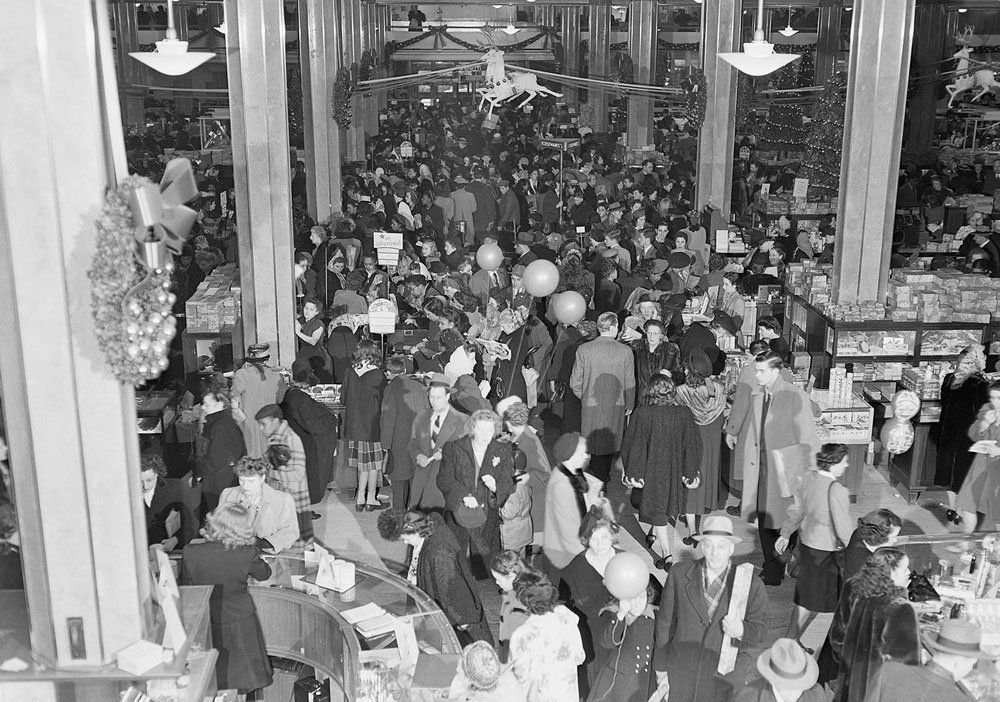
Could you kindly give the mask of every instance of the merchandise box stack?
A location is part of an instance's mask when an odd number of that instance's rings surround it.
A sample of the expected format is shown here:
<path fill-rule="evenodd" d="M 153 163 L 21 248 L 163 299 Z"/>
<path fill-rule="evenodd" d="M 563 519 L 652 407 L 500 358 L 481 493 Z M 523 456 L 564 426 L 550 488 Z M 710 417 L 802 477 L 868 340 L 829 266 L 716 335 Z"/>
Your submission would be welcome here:
<path fill-rule="evenodd" d="M 238 271 L 235 264 L 229 264 L 215 269 L 198 287 L 186 304 L 187 331 L 193 333 L 214 333 L 236 325 L 241 315 L 241 296 Z"/>
<path fill-rule="evenodd" d="M 886 317 L 886 307 L 883 303 L 871 302 L 864 302 L 853 304 L 830 304 L 820 307 L 830 318 L 836 321 L 853 322 L 861 322 L 881 320 Z"/>
<path fill-rule="evenodd" d="M 769 214 L 806 215 L 817 216 L 837 213 L 838 197 L 812 202 L 796 202 L 793 196 L 789 193 L 780 195 L 769 195 L 765 202 L 765 212 Z"/>
<path fill-rule="evenodd" d="M 887 289 L 887 300 L 890 307 L 890 319 L 898 321 L 989 323 L 992 318 L 1000 317 L 1000 280 L 974 274 L 967 274 L 952 270 L 894 269 L 891 274 Z"/>
<path fill-rule="evenodd" d="M 946 362 L 926 363 L 918 368 L 908 367 L 903 370 L 901 384 L 903 388 L 914 391 L 921 400 L 936 401 L 941 399 L 941 387 L 944 376 L 952 370 L 951 364 Z"/>

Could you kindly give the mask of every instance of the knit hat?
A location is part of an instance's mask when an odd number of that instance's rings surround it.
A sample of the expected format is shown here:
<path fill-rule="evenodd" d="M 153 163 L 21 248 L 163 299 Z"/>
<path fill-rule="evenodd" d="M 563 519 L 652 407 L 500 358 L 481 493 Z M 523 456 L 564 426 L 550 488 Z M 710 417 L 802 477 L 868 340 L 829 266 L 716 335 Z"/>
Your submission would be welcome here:
<path fill-rule="evenodd" d="M 477 690 L 489 691 L 494 689 L 497 685 L 501 670 L 500 660 L 494 648 L 485 641 L 475 641 L 464 648 L 462 653 L 461 664 L 462 671 L 472 687 Z"/>
<path fill-rule="evenodd" d="M 581 437 L 580 433 L 576 432 L 569 432 L 561 436 L 556 442 L 553 449 L 553 457 L 559 463 L 569 460 L 577 451 Z"/>

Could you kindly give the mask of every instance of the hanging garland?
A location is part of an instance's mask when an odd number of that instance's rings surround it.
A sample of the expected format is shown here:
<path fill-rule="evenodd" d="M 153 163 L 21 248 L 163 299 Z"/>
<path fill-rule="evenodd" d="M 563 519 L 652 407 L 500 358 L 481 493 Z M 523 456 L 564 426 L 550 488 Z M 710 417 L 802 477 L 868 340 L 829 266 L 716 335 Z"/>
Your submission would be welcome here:
<path fill-rule="evenodd" d="M 98 343 L 113 374 L 122 384 L 135 385 L 157 377 L 169 366 L 169 345 L 176 332 L 176 321 L 170 311 L 177 298 L 170 291 L 170 271 L 174 265 L 170 251 L 180 251 L 197 214 L 181 204 L 196 196 L 197 190 L 189 160 L 176 158 L 168 164 L 160 187 L 144 176 L 129 176 L 107 193 L 101 213 L 95 223 L 97 231 L 95 253 L 88 275 L 91 281 L 91 308 Z"/>
<path fill-rule="evenodd" d="M 700 130 L 705 118 L 707 99 L 707 82 L 704 73 L 701 69 L 692 69 L 688 78 L 681 82 L 681 86 L 684 90 L 686 95 L 686 102 L 685 106 L 687 123 Z"/>
<path fill-rule="evenodd" d="M 403 41 L 388 41 L 383 49 L 386 61 L 390 61 L 393 54 L 400 50 L 413 45 L 425 39 L 433 37 L 435 42 L 434 48 L 440 48 L 441 39 L 445 38 L 464 49 L 485 53 L 493 47 L 468 42 L 450 33 L 446 24 L 441 26 L 430 27 L 427 31 Z M 550 38 L 558 39 L 558 31 L 551 27 L 540 27 L 539 33 L 516 43 L 499 45 L 495 48 L 506 52 L 522 50 L 541 40 Z"/>
<path fill-rule="evenodd" d="M 334 85 L 334 92 L 332 100 L 333 118 L 340 128 L 345 131 L 351 127 L 351 98 L 356 86 L 356 82 L 354 78 L 354 71 L 358 65 L 354 64 L 351 69 L 342 66 L 338 69 Z"/>

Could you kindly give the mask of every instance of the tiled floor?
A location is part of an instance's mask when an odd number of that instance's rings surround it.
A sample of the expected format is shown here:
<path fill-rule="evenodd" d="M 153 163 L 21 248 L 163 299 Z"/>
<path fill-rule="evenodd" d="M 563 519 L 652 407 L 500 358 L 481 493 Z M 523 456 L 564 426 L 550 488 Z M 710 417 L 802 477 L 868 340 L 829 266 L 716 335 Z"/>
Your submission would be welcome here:
<path fill-rule="evenodd" d="M 398 569 L 406 557 L 404 544 L 384 542 L 376 531 L 377 512 L 356 513 L 350 494 L 331 490 L 326 501 L 316 510 L 324 516 L 313 523 L 318 541 L 335 551 L 369 563 Z M 923 497 L 918 504 L 910 505 L 892 488 L 880 471 L 869 466 L 865 468 L 860 495 L 851 507 L 852 518 L 860 517 L 877 508 L 890 508 L 904 520 L 903 534 L 938 534 L 946 532 L 941 508 L 928 508 L 939 495 Z M 608 484 L 609 496 L 624 527 L 620 537 L 620 547 L 641 555 L 647 562 L 649 568 L 663 580 L 663 572 L 653 569 L 653 560 L 642 541 L 644 531 L 637 521 L 634 510 L 628 502 L 627 492 L 621 484 L 619 471 Z M 768 620 L 770 630 L 767 645 L 784 634 L 790 613 L 795 582 L 787 578 L 782 586 L 767 588 L 769 597 Z M 737 546 L 736 561 L 760 564 L 761 556 L 755 529 L 738 519 L 734 523 L 743 541 Z M 491 580 L 481 584 L 480 591 L 491 625 L 496 629 L 500 597 Z M 817 650 L 821 645 L 832 615 L 819 615 L 802 638 L 804 644 Z M 680 543 L 687 529 L 681 526 L 679 532 L 672 532 L 671 548 L 676 561 L 694 559 L 695 550 Z M 548 427 L 542 441 L 549 449 L 557 437 L 558 427 Z M 928 549 L 926 555 L 929 559 L 932 555 Z"/>

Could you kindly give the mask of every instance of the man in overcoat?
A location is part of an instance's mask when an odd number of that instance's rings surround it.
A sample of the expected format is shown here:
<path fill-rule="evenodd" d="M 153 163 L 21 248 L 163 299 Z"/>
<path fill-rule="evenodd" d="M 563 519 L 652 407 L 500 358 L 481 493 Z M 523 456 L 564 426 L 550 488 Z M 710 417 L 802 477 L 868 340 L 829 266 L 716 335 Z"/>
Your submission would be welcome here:
<path fill-rule="evenodd" d="M 749 411 L 734 444 L 740 447 L 744 463 L 741 515 L 748 521 L 757 522 L 764 560 L 762 578 L 767 585 L 780 585 L 785 570 L 774 548 L 784 516 L 806 471 L 812 469 L 815 455 L 820 446 L 812 403 L 808 395 L 781 376 L 783 362 L 779 354 L 769 351 L 756 357 L 754 365 L 756 386 L 751 393 Z M 726 440 L 733 446 L 731 433 Z"/>
<path fill-rule="evenodd" d="M 590 471 L 603 482 L 609 481 L 612 465 L 620 450 L 627 415 L 631 413 L 635 403 L 635 376 L 633 352 L 629 347 L 617 341 L 618 321 L 615 312 L 604 312 L 598 318 L 599 338 L 578 346 L 570 384 L 571 389 L 582 402 L 582 434 L 586 439 L 591 456 Z"/>
<path fill-rule="evenodd" d="M 444 444 L 465 434 L 468 416 L 450 405 L 451 389 L 448 379 L 437 373 L 431 380 L 427 395 L 430 407 L 418 413 L 412 423 L 407 450 L 412 462 L 414 471 L 408 503 L 409 509 L 442 510 L 445 506 L 444 497 L 437 485 L 437 481 Z"/>
<path fill-rule="evenodd" d="M 418 414 L 429 407 L 426 390 L 422 383 L 406 374 L 406 366 L 401 358 L 394 357 L 387 360 L 386 367 L 389 378 L 383 397 L 380 418 L 382 447 L 389 451 L 387 473 L 391 482 L 393 507 L 404 511 L 408 505 L 411 482 L 414 476 L 414 462 L 408 448 L 414 423 Z"/>
<path fill-rule="evenodd" d="M 736 571 L 730 560 L 739 539 L 733 535 L 732 523 L 727 517 L 707 516 L 702 521 L 701 533 L 697 537 L 702 558 L 674 565 L 666 581 L 656 620 L 653 666 L 658 686 L 669 686 L 669 702 L 713 702 L 730 699 L 734 681 L 746 667 L 745 652 L 739 652 L 735 671 L 724 678 L 717 671 L 724 635 L 728 635 L 738 648 L 745 649 L 761 642 L 767 631 L 766 615 L 767 603 L 766 588 L 755 578 L 751 580 L 744 617 L 740 620 L 728 615 Z"/>

